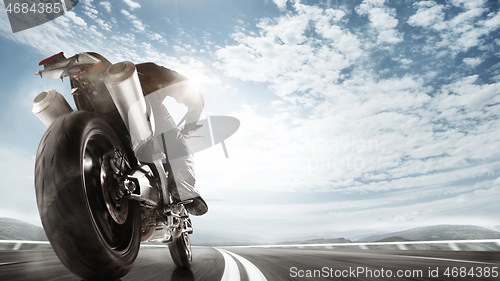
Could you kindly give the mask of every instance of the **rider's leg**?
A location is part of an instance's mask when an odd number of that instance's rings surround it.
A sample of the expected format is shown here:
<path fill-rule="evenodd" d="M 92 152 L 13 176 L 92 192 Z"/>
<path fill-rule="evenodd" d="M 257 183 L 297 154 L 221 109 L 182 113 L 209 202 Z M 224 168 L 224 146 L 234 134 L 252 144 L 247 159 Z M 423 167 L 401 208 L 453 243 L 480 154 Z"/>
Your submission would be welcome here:
<path fill-rule="evenodd" d="M 194 215 L 202 215 L 207 212 L 208 208 L 206 203 L 195 188 L 195 179 L 194 158 L 192 153 L 187 145 L 183 136 L 179 131 L 173 119 L 163 104 L 159 103 L 154 103 L 152 108 L 155 119 L 155 134 L 158 138 L 161 147 L 167 157 L 174 180 L 177 188 L 173 188 L 173 194 L 176 200 L 182 201 L 193 198 L 193 202 L 185 205 L 188 212 Z"/>

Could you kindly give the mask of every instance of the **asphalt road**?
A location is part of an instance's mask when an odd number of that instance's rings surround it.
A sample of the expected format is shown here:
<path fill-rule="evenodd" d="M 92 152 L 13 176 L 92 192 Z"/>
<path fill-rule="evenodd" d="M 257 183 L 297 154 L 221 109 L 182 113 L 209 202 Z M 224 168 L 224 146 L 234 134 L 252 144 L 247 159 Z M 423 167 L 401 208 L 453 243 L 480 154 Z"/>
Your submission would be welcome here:
<path fill-rule="evenodd" d="M 322 249 L 273 249 L 228 247 L 224 248 L 193 247 L 193 264 L 191 270 L 182 270 L 176 269 L 166 248 L 142 248 L 131 272 L 120 280 L 182 280 L 225 281 L 298 280 L 500 280 L 500 252 L 470 252 L 412 251 L 352 250 Z M 20 251 L 0 251 L 0 280 L 81 280 L 66 269 L 51 250 L 24 250 Z M 445 276 L 448 268 L 449 277 Z"/>

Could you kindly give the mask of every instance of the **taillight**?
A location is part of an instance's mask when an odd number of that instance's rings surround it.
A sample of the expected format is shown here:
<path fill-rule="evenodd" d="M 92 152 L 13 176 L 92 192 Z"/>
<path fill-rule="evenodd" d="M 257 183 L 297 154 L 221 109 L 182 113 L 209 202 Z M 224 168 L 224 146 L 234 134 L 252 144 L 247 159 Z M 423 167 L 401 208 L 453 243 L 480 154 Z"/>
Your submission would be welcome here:
<path fill-rule="evenodd" d="M 39 62 L 39 66 L 40 66 L 45 63 L 59 56 L 62 56 L 63 54 L 63 52 L 61 52 L 57 54 L 43 60 Z"/>
<path fill-rule="evenodd" d="M 95 70 L 102 68 L 102 64 L 99 62 L 100 63 L 96 63 L 93 67 L 91 67 L 85 70 L 86 73 L 87 71 L 87 73 L 92 71 Z"/>
<path fill-rule="evenodd" d="M 71 75 L 72 78 L 78 78 L 78 76 L 81 76 L 94 70 L 100 69 L 104 66 L 101 65 L 103 64 L 99 62 L 100 63 L 96 63 L 93 67 L 89 67 L 89 68 L 77 74 Z"/>

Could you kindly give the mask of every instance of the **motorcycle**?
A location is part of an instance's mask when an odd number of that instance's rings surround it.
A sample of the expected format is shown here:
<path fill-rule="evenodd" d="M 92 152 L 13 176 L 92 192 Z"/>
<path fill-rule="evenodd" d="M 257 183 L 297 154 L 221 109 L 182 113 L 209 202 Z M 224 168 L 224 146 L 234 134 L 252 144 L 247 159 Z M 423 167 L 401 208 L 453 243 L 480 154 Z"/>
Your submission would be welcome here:
<path fill-rule="evenodd" d="M 104 279 L 113 280 L 122 277 L 130 271 L 137 256 L 142 241 L 167 243 L 172 258 L 177 267 L 188 269 L 193 261 L 189 236 L 194 230 L 185 206 L 193 200 L 178 201 L 174 199 L 175 183 L 167 164 L 165 143 L 154 132 L 154 116 L 148 103 L 143 94 L 135 65 L 130 62 L 121 62 L 113 65 L 98 53 L 86 52 L 66 58 L 62 52 L 39 62 L 44 68 L 35 74 L 54 79 L 70 78 L 71 92 L 77 111 L 73 110 L 63 96 L 55 90 L 42 91 L 35 99 L 31 111 L 48 126 L 41 140 L 36 154 L 35 177 L 36 200 L 43 227 L 55 253 L 64 265 L 77 276 L 90 280 Z M 139 153 L 143 147 L 149 147 L 150 154 L 147 160 Z"/>

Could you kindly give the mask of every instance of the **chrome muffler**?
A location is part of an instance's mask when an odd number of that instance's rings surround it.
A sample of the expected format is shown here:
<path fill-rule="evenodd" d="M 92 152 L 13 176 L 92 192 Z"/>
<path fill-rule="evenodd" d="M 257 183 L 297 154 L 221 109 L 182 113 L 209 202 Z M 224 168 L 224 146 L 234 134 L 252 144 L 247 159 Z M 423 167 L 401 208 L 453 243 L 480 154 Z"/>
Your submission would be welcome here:
<path fill-rule="evenodd" d="M 149 111 L 142 90 L 135 65 L 131 62 L 126 61 L 115 64 L 108 68 L 104 75 L 104 82 L 121 116 L 131 135 L 132 141 L 132 145 L 134 149 L 141 143 L 151 137 L 153 133 L 153 122 L 149 122 L 152 115 Z"/>
<path fill-rule="evenodd" d="M 51 125 L 57 118 L 66 114 L 73 112 L 73 110 L 68 103 L 64 97 L 54 89 L 50 89 L 42 92 L 35 98 L 32 107 L 32 111 L 47 127 Z"/>
<path fill-rule="evenodd" d="M 170 202 L 168 188 L 167 175 L 163 167 L 162 162 L 165 158 L 156 139 L 154 137 L 154 116 L 150 105 L 146 102 L 135 65 L 131 62 L 125 61 L 114 64 L 106 70 L 103 80 L 122 118 L 130 133 L 133 151 L 140 160 L 139 154 L 141 147 L 149 147 L 146 145 L 150 139 L 153 147 L 147 151 L 152 155 L 152 161 L 160 175 L 161 190 L 166 207 Z"/>

